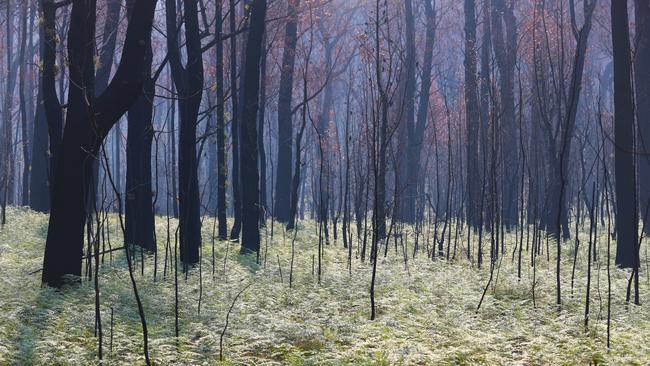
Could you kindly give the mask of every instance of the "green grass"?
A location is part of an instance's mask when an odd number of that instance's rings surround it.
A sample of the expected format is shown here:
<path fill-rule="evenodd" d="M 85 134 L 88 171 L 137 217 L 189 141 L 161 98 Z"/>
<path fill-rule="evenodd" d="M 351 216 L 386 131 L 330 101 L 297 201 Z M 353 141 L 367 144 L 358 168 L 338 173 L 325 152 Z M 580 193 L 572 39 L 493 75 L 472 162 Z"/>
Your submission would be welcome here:
<path fill-rule="evenodd" d="M 562 268 L 563 305 L 559 312 L 555 302 L 555 280 L 554 245 L 551 241 L 551 262 L 547 262 L 545 252 L 538 259 L 535 309 L 531 292 L 533 272 L 525 251 L 521 282 L 509 255 L 501 261 L 497 283 L 488 292 L 478 315 L 475 310 L 490 272 L 487 268 L 479 270 L 464 259 L 430 261 L 423 255 L 409 259 L 407 271 L 402 258 L 391 245 L 388 257 L 379 260 L 377 280 L 378 317 L 371 322 L 368 294 L 371 266 L 353 257 L 351 277 L 346 266 L 348 255 L 341 242 L 331 242 L 324 250 L 322 283 L 312 273 L 312 256 L 317 253 L 317 235 L 314 223 L 301 223 L 297 239 L 293 289 L 288 286 L 292 234 L 283 235 L 282 227 L 276 225 L 273 242 L 268 244 L 267 261 L 256 267 L 250 258 L 238 258 L 239 246 L 231 242 L 225 264 L 226 242 L 216 242 L 216 269 L 212 277 L 211 218 L 204 223 L 201 314 L 197 310 L 199 295 L 199 267 L 192 269 L 187 280 L 179 272 L 180 304 L 180 338 L 174 337 L 174 275 L 163 278 L 165 219 L 157 219 L 159 250 L 157 281 L 153 281 L 153 257 L 146 258 L 143 277 L 137 263 L 136 278 L 148 322 L 151 357 L 156 365 L 219 365 L 219 339 L 232 298 L 247 284 L 253 283 L 234 305 L 224 343 L 225 365 L 345 365 L 441 364 L 446 365 L 566 365 L 595 363 L 617 365 L 650 363 L 650 288 L 646 271 L 641 271 L 641 306 L 626 305 L 624 301 L 628 272 L 612 268 L 612 348 L 608 351 L 605 345 L 607 298 L 605 236 L 600 237 L 600 262 L 594 265 L 590 324 L 587 330 L 583 324 L 586 277 L 586 246 L 587 232 L 583 234 L 573 297 L 570 292 L 572 241 L 564 248 Z M 40 271 L 48 216 L 10 207 L 7 226 L 0 231 L 0 364 L 78 365 L 97 364 L 97 340 L 94 336 L 94 291 L 92 281 L 84 280 L 81 286 L 58 292 L 40 286 Z M 116 251 L 111 264 L 107 254 L 100 275 L 105 364 L 143 364 L 141 327 L 123 253 Z M 117 221 L 111 223 L 113 247 L 120 246 Z M 110 345 L 111 307 L 113 311 L 112 351 Z M 506 239 L 511 252 L 515 235 Z M 644 270 L 648 263 L 642 246 Z"/>

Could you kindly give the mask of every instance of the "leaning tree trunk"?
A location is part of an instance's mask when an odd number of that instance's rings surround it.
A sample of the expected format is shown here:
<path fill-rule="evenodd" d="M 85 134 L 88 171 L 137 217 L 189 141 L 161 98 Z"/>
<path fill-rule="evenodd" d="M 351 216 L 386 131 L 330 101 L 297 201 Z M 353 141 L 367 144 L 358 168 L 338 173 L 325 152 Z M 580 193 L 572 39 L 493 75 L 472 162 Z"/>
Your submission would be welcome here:
<path fill-rule="evenodd" d="M 142 40 L 150 38 L 156 0 L 137 0 L 128 26 L 120 63 L 112 81 L 101 95 L 94 97 L 94 48 L 87 45 L 94 43 L 96 6 L 93 0 L 73 2 L 70 28 L 68 34 L 68 57 L 70 76 L 68 99 L 68 109 L 62 143 L 57 159 L 52 191 L 52 205 L 44 257 L 42 277 L 44 283 L 58 288 L 66 283 L 66 275 L 80 276 L 86 214 L 86 200 L 92 177 L 92 162 L 110 128 L 119 120 L 141 93 L 143 70 L 146 58 Z"/>
<path fill-rule="evenodd" d="M 122 0 L 107 0 L 105 21 L 102 33 L 102 46 L 99 52 L 98 59 L 98 67 L 95 78 L 95 94 L 97 95 L 103 92 L 109 83 L 115 52 L 119 21 L 122 4 Z M 100 160 L 96 159 L 93 169 L 93 180 L 92 189 L 89 193 L 88 203 L 91 215 L 94 206 L 98 200 L 99 184 L 99 180 Z M 116 145 L 121 137 L 121 135 L 118 124 L 112 134 Z M 115 177 L 116 181 L 116 185 L 119 189 L 119 169 L 114 169 L 112 173 Z M 119 164 L 119 154 L 115 160 L 115 164 Z M 119 144 L 117 150 L 119 153 Z"/>

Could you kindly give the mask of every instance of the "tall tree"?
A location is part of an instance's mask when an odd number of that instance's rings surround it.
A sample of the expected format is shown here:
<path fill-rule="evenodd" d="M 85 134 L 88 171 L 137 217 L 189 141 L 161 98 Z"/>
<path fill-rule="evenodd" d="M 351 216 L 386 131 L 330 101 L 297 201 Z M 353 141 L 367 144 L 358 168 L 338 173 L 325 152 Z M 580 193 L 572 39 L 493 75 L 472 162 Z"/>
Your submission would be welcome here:
<path fill-rule="evenodd" d="M 236 31 L 236 5 L 234 0 L 229 0 L 229 30 L 234 35 L 230 39 L 230 77 L 231 113 L 232 165 L 232 189 L 233 201 L 234 223 L 231 229 L 230 238 L 234 240 L 239 238 L 241 227 L 241 213 L 242 207 L 241 203 L 240 168 L 240 140 L 239 136 L 240 112 L 238 85 L 237 66 L 237 38 L 234 36 Z"/>
<path fill-rule="evenodd" d="M 481 171 L 482 175 L 480 184 L 482 192 L 486 192 L 486 187 L 492 182 L 487 178 L 491 175 L 489 171 L 490 165 L 488 163 L 490 160 L 489 155 L 492 150 L 488 148 L 489 142 L 491 118 L 490 110 L 491 92 L 491 59 L 492 55 L 491 8 L 491 0 L 484 0 L 483 5 L 483 29 L 481 43 L 480 87 L 480 141 Z M 482 209 L 479 218 L 482 226 L 483 222 L 490 223 L 489 216 L 493 211 L 492 206 L 494 202 L 493 198 L 487 197 L 481 196 L 481 203 Z M 478 258 L 477 261 L 480 269 L 482 259 L 482 251 L 480 242 L 477 254 Z M 489 192 L 492 192 L 491 186 Z"/>
<path fill-rule="evenodd" d="M 291 107 L 293 92 L 293 84 L 298 21 L 297 10 L 301 0 L 289 0 L 287 4 L 287 22 L 285 28 L 284 46 L 278 98 L 278 147 L 275 190 L 274 216 L 280 221 L 285 223 L 289 222 L 290 206 L 290 198 L 292 174 L 292 157 L 293 129 Z"/>
<path fill-rule="evenodd" d="M 479 158 L 479 141 L 480 121 L 478 91 L 477 72 L 476 22 L 476 9 L 474 0 L 464 0 L 465 26 L 465 57 L 464 62 L 465 84 L 465 116 L 467 127 L 468 140 L 467 149 L 467 190 L 468 194 L 467 213 L 469 224 L 476 228 L 479 224 L 481 195 L 480 192 L 481 186 Z"/>
<path fill-rule="evenodd" d="M 414 171 L 420 168 L 413 165 L 413 155 L 408 153 L 411 149 L 410 146 L 416 144 L 415 139 L 415 101 L 416 79 L 415 75 L 416 67 L 415 30 L 415 21 L 413 10 L 412 0 L 404 0 L 405 34 L 406 45 L 403 75 L 403 88 L 404 115 L 403 113 L 400 129 L 406 133 L 407 141 L 407 146 L 402 149 L 400 156 L 406 158 L 400 173 L 402 176 L 400 180 L 402 185 L 396 188 L 398 197 L 402 196 L 398 201 L 399 218 L 404 222 L 413 223 L 415 220 L 415 216 L 417 189 L 417 176 Z"/>
<path fill-rule="evenodd" d="M 263 50 L 263 42 L 265 26 L 266 8 L 266 0 L 254 0 L 251 5 L 248 38 L 246 45 L 245 75 L 243 84 L 244 92 L 241 131 L 241 156 L 242 196 L 242 252 L 253 251 L 259 253 L 260 243 L 259 220 L 260 209 L 259 200 L 259 180 L 258 161 L 257 120 L 259 97 L 260 61 Z"/>
<path fill-rule="evenodd" d="M 638 220 L 636 194 L 635 147 L 635 127 L 631 69 L 632 65 L 629 31 L 627 0 L 611 1 L 611 19 L 614 69 L 614 100 L 615 114 L 614 118 L 615 150 L 614 156 L 615 170 L 617 244 L 615 264 L 623 268 L 637 268 L 638 264 L 637 258 Z"/>
<path fill-rule="evenodd" d="M 185 48 L 187 56 L 187 65 L 183 66 L 178 38 L 176 15 L 176 0 L 166 0 L 167 44 L 172 77 L 177 91 L 180 121 L 179 126 L 179 210 L 180 232 L 180 251 L 181 261 L 186 264 L 198 263 L 199 257 L 199 249 L 201 245 L 201 233 L 200 204 L 198 183 L 196 145 L 196 130 L 199 108 L 201 103 L 203 90 L 203 67 L 200 34 L 198 20 L 198 5 L 196 0 L 185 0 L 183 9 L 185 30 Z"/>
<path fill-rule="evenodd" d="M 63 132 L 63 115 L 61 105 L 56 89 L 56 50 L 58 38 L 56 31 L 56 12 L 58 8 L 65 6 L 63 2 L 56 3 L 51 0 L 41 0 L 40 43 L 40 50 L 42 65 L 40 72 L 39 92 L 37 98 L 38 107 L 34 130 L 34 147 L 35 151 L 32 155 L 35 169 L 32 178 L 32 208 L 44 212 L 49 211 L 57 160 Z"/>
<path fill-rule="evenodd" d="M 102 31 L 102 36 L 101 47 L 99 51 L 95 80 L 95 94 L 97 95 L 105 90 L 109 82 L 113 67 L 117 37 L 120 16 L 122 4 L 122 0 L 107 0 L 104 24 Z M 112 173 L 116 178 L 116 185 L 119 189 L 120 170 L 119 153 L 119 142 L 121 138 L 121 130 L 118 122 L 113 130 L 114 152 L 114 167 Z M 99 182 L 100 159 L 96 159 L 94 168 L 92 189 L 89 193 L 88 204 L 92 206 L 96 204 Z"/>
<path fill-rule="evenodd" d="M 646 234 L 650 234 L 650 215 L 647 210 L 647 204 L 650 200 L 650 79 L 650 36 L 650 0 L 635 0 L 635 34 L 636 40 L 634 44 L 636 45 L 634 64 L 636 103 L 635 103 L 639 137 L 637 145 L 641 153 L 638 160 L 639 188 L 639 199 L 638 203 L 641 209 L 641 216 L 645 223 L 644 225 Z"/>
<path fill-rule="evenodd" d="M 266 111 L 267 87 L 267 75 L 268 71 L 267 60 L 268 50 L 266 44 L 266 36 L 265 34 L 263 45 L 263 50 L 261 58 L 260 73 L 260 88 L 257 133 L 258 139 L 259 169 L 260 182 L 259 186 L 260 192 L 260 209 L 262 210 L 262 214 L 260 218 L 260 223 L 264 226 L 266 219 L 266 214 L 268 211 L 266 173 L 267 173 L 266 160 L 266 153 L 264 141 L 264 127 Z"/>
<path fill-rule="evenodd" d="M 224 85 L 224 63 L 222 34 L 223 28 L 222 7 L 223 1 L 216 1 L 216 8 L 215 34 L 216 48 L 216 75 L 215 75 L 217 87 L 216 94 L 216 133 L 217 155 L 217 167 L 218 171 L 217 178 L 217 207 L 218 229 L 218 235 L 221 240 L 225 240 L 227 236 L 226 195 L 226 183 L 228 171 L 228 167 L 226 162 L 225 131 L 225 108 Z"/>
<path fill-rule="evenodd" d="M 518 203 L 517 198 L 519 173 L 518 169 L 519 163 L 519 150 L 517 146 L 517 126 L 515 118 L 515 98 L 514 93 L 515 71 L 517 51 L 517 24 L 514 11 L 514 7 L 517 2 L 513 0 L 492 0 L 492 17 L 491 15 L 493 44 L 496 62 L 499 72 L 500 108 L 499 118 L 503 159 L 502 166 L 507 168 L 503 168 L 502 202 L 503 200 L 502 219 L 506 226 L 511 227 L 517 224 Z"/>
<path fill-rule="evenodd" d="M 17 74 L 17 63 L 14 59 L 13 44 L 14 33 L 13 28 L 15 18 L 11 13 L 13 8 L 10 0 L 6 1 L 6 65 L 7 75 L 5 81 L 5 86 L 3 106 L 1 115 L 2 119 L 0 129 L 0 197 L 3 209 L 7 204 L 12 202 L 13 193 L 12 184 L 13 179 L 12 138 L 12 124 L 11 117 L 13 98 L 13 94 L 15 89 Z M 3 224 L 4 222 L 4 213 L 3 215 Z"/>
<path fill-rule="evenodd" d="M 328 133 L 334 96 L 333 83 L 327 82 L 325 86 L 321 109 L 316 127 L 317 138 L 318 142 L 315 145 L 316 154 L 319 158 L 318 163 L 318 176 L 315 183 L 317 187 L 316 192 L 317 198 L 316 203 L 317 207 L 316 218 L 324 226 L 324 230 L 327 236 L 328 207 L 330 195 L 329 182 L 331 178 L 330 176 L 329 145 Z M 318 25 L 323 35 L 325 67 L 329 70 L 332 68 L 332 55 L 336 40 L 332 40 L 325 28 L 324 28 L 322 18 Z M 294 163 L 294 168 L 298 170 L 298 164 Z M 296 141 L 296 147 L 297 149 L 300 141 Z M 294 219 L 290 214 L 290 221 Z M 299 157 L 298 153 L 296 153 L 295 157 Z M 292 193 L 294 188 L 292 186 Z M 294 177 L 296 176 L 294 171 Z"/>
<path fill-rule="evenodd" d="M 26 207 L 29 203 L 30 151 L 29 145 L 31 136 L 28 133 L 28 119 L 32 117 L 28 115 L 28 102 L 26 92 L 26 82 L 28 64 L 27 60 L 28 18 L 28 7 L 29 3 L 26 0 L 22 5 L 20 16 L 21 16 L 21 40 L 19 54 L 20 65 L 19 84 L 19 98 L 21 121 L 21 132 L 23 160 L 22 183 L 22 205 Z"/>
<path fill-rule="evenodd" d="M 425 195 L 423 191 L 425 174 L 421 168 L 421 158 L 425 132 L 428 122 L 430 101 L 430 92 L 432 80 L 433 51 L 436 38 L 437 12 L 434 1 L 430 0 L 424 0 L 424 4 L 426 20 L 425 43 L 420 86 L 415 129 L 413 136 L 413 140 L 409 143 L 408 150 L 409 156 L 408 160 L 409 166 L 411 196 L 415 198 L 413 202 L 420 202 L 420 207 L 424 206 Z M 417 210 L 417 205 L 413 208 Z"/>
<path fill-rule="evenodd" d="M 129 22 L 119 65 L 110 83 L 104 92 L 94 98 L 94 48 L 88 46 L 94 43 L 95 31 L 96 3 L 92 0 L 73 1 L 68 36 L 68 57 L 70 77 L 65 129 L 60 150 L 57 157 L 52 193 L 52 204 L 43 264 L 42 281 L 50 286 L 59 287 L 64 284 L 66 275 L 80 276 L 86 214 L 86 199 L 92 176 L 92 161 L 108 131 L 130 107 L 142 91 L 142 71 L 146 63 L 144 40 L 150 37 L 156 0 L 137 0 L 133 9 L 133 15 Z"/>
<path fill-rule="evenodd" d="M 142 71 L 143 91 L 128 111 L 128 128 L 126 152 L 127 158 L 125 200 L 125 229 L 126 243 L 138 245 L 151 251 L 156 251 L 154 236 L 154 214 L 152 202 L 153 195 L 152 188 L 152 171 L 151 162 L 153 134 L 153 103 L 155 87 L 151 74 L 151 68 L 153 56 L 150 37 L 145 40 L 145 64 Z M 131 17 L 135 0 L 127 0 L 128 17 Z"/>

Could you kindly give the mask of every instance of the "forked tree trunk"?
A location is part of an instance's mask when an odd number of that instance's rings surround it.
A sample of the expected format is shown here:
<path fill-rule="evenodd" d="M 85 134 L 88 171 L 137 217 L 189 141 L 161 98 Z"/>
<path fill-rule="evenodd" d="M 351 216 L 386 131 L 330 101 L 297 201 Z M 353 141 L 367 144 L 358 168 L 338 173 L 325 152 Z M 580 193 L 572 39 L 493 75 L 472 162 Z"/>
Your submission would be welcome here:
<path fill-rule="evenodd" d="M 141 93 L 143 82 L 142 77 L 145 64 L 145 39 L 150 38 L 156 0 L 136 0 L 128 27 L 120 63 L 111 82 L 102 94 L 94 99 L 94 48 L 87 45 L 94 43 L 96 3 L 92 0 L 81 0 L 73 2 L 71 21 L 68 37 L 68 55 L 70 74 L 67 117 L 63 139 L 58 156 L 52 191 L 52 207 L 45 250 L 42 277 L 43 283 L 56 287 L 64 285 L 66 275 L 80 276 L 86 214 L 86 199 L 92 177 L 92 162 L 103 140 L 110 129 L 121 117 Z"/>
<path fill-rule="evenodd" d="M 199 30 L 197 0 L 184 0 L 184 10 L 185 45 L 187 56 L 187 65 L 183 66 L 181 59 L 181 54 L 177 35 L 176 4 L 175 0 L 166 0 L 167 40 L 168 52 L 172 76 L 179 97 L 178 102 L 180 114 L 179 131 L 179 191 L 180 259 L 185 264 L 193 264 L 199 262 L 199 252 L 201 244 L 201 233 L 200 204 L 198 182 L 198 168 L 196 152 L 196 130 L 199 108 L 201 103 L 203 88 L 203 69 L 201 45 Z"/>

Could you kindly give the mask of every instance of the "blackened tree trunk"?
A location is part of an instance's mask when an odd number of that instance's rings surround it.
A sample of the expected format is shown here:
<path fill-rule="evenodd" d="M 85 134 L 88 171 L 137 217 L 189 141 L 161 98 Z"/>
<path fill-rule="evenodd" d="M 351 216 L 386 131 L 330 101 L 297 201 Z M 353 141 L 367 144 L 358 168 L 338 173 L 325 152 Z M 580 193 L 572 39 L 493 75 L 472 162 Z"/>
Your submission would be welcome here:
<path fill-rule="evenodd" d="M 476 9 L 474 0 L 465 0 L 464 4 L 465 20 L 465 58 L 464 62 L 465 84 L 465 107 L 468 139 L 467 148 L 467 190 L 468 194 L 467 213 L 468 223 L 473 227 L 478 227 L 480 219 L 481 185 L 479 158 L 479 141 L 480 121 L 477 76 L 476 20 Z"/>
<path fill-rule="evenodd" d="M 296 144 L 293 175 L 291 185 L 291 196 L 289 218 L 286 228 L 290 230 L 294 229 L 296 224 L 296 218 L 298 207 L 298 202 L 300 198 L 301 172 L 301 167 L 302 163 L 301 159 L 302 147 L 302 141 L 307 121 L 307 111 L 308 107 L 307 92 L 307 80 L 309 59 L 306 59 L 303 80 L 303 94 L 301 120 L 301 125 L 296 137 Z M 323 167 L 321 166 L 321 170 L 318 178 L 319 182 L 318 186 L 322 188 L 322 171 Z M 319 138 L 320 155 L 322 156 L 323 148 L 321 139 Z M 302 195 L 304 198 L 304 181 Z M 322 205 L 322 197 L 320 203 Z"/>
<path fill-rule="evenodd" d="M 107 0 L 107 4 L 106 17 L 103 30 L 102 39 L 102 45 L 99 56 L 99 65 L 96 73 L 95 92 L 97 94 L 103 92 L 108 85 L 113 65 L 113 60 L 115 52 L 120 14 L 120 12 L 122 5 L 122 0 Z"/>
<path fill-rule="evenodd" d="M 40 50 L 42 62 L 40 77 L 38 102 L 42 118 L 38 120 L 39 124 L 35 126 L 35 135 L 38 131 L 39 136 L 34 138 L 35 146 L 41 147 L 40 154 L 32 154 L 46 172 L 40 171 L 39 176 L 46 175 L 45 183 L 33 176 L 36 185 L 40 181 L 40 188 L 38 196 L 34 196 L 33 208 L 44 212 L 49 211 L 57 159 L 63 135 L 63 117 L 61 105 L 56 90 L 56 50 L 58 37 L 56 31 L 56 11 L 58 7 L 53 0 L 41 0 L 41 8 L 42 14 L 40 24 Z M 47 186 L 47 196 L 42 192 L 43 185 Z M 49 154 L 49 160 L 42 161 L 44 151 L 46 160 Z M 47 125 L 47 134 L 43 129 L 42 125 Z M 49 135 L 49 150 L 46 140 Z M 45 142 L 45 146 L 41 145 Z"/>
<path fill-rule="evenodd" d="M 636 198 L 636 179 L 634 157 L 635 143 L 634 111 L 631 78 L 631 55 L 627 6 L 627 0 L 618 0 L 611 3 L 611 13 L 614 71 L 615 141 L 616 220 L 617 236 L 617 247 L 615 264 L 623 268 L 634 268 L 638 267 L 637 256 L 637 230 L 638 222 Z"/>
<path fill-rule="evenodd" d="M 15 18 L 11 13 L 12 8 L 11 1 L 6 1 L 6 41 L 5 45 L 6 49 L 6 65 L 7 75 L 5 83 L 4 99 L 2 109 L 0 131 L 0 200 L 2 200 L 2 208 L 12 201 L 13 194 L 11 186 L 13 178 L 12 169 L 13 162 L 12 157 L 12 125 L 11 116 L 13 97 L 17 75 L 17 70 L 15 66 L 13 52 L 13 36 L 12 27 Z M 3 225 L 5 215 L 3 210 Z"/>
<path fill-rule="evenodd" d="M 491 58 L 492 54 L 491 16 L 491 7 L 490 0 L 485 0 L 483 6 L 483 33 L 481 41 L 480 91 L 480 141 L 481 181 L 480 183 L 482 192 L 488 191 L 492 192 L 492 188 L 487 186 L 492 182 L 487 178 L 492 175 L 489 170 L 491 166 L 489 157 L 491 150 L 489 147 L 490 126 L 491 120 L 490 116 L 491 94 Z M 480 218 L 479 230 L 484 223 L 490 224 L 491 220 L 491 213 L 494 211 L 492 206 L 495 202 L 484 194 L 481 198 L 481 207 L 483 207 Z M 481 243 L 479 243 L 478 256 L 478 264 L 480 269 L 482 257 Z"/>
<path fill-rule="evenodd" d="M 565 240 L 570 238 L 566 188 L 569 177 L 569 168 L 573 138 L 581 92 L 589 36 L 592 24 L 592 16 L 596 5 L 595 1 L 583 1 L 584 9 L 584 23 L 581 29 L 577 27 L 575 16 L 571 16 L 571 25 L 576 43 L 569 88 L 569 93 L 563 92 L 556 99 L 549 91 L 548 83 L 547 66 L 544 61 L 547 57 L 548 49 L 534 53 L 534 60 L 535 85 L 534 90 L 537 107 L 541 109 L 538 112 L 539 120 L 543 123 L 540 131 L 546 138 L 545 144 L 549 176 L 547 183 L 545 200 L 548 214 L 544 219 L 549 230 L 558 239 L 561 235 Z M 547 100 L 562 99 L 558 103 L 566 106 L 566 110 L 558 110 L 556 121 L 547 104 Z M 570 3 L 570 13 L 575 14 L 574 4 Z M 545 6 L 541 5 L 538 11 L 543 12 Z M 554 66 L 550 65 L 552 71 Z"/>
<path fill-rule="evenodd" d="M 388 87 L 384 81 L 382 76 L 383 72 L 382 63 L 380 56 L 380 25 L 379 0 L 376 1 L 375 47 L 375 80 L 378 91 L 379 99 L 377 104 L 379 112 L 373 127 L 373 136 L 374 142 L 371 161 L 374 178 L 373 222 L 373 228 L 371 256 L 373 260 L 373 276 L 371 289 L 372 309 L 372 314 L 371 319 L 374 319 L 374 275 L 376 266 L 377 248 L 379 240 L 386 237 L 386 190 L 387 150 L 389 142 L 389 126 L 388 118 L 389 102 Z"/>
<path fill-rule="evenodd" d="M 128 26 L 120 63 L 110 84 L 100 96 L 94 98 L 94 47 L 88 47 L 95 41 L 95 21 L 96 5 L 93 0 L 80 0 L 73 3 L 70 27 L 68 34 L 68 58 L 70 74 L 67 115 L 61 148 L 58 154 L 52 192 L 52 205 L 45 251 L 42 276 L 43 283 L 56 287 L 64 285 L 66 275 L 80 276 L 86 214 L 86 199 L 92 177 L 92 161 L 108 131 L 121 117 L 141 93 L 143 82 L 142 78 L 145 61 L 144 40 L 150 37 L 156 0 L 137 0 L 133 9 L 133 15 Z"/>
<path fill-rule="evenodd" d="M 21 35 L 20 54 L 19 58 L 20 62 L 19 87 L 19 98 L 21 121 L 21 132 L 23 160 L 22 183 L 22 205 L 26 207 L 29 203 L 30 151 L 29 145 L 30 143 L 30 137 L 28 133 L 28 118 L 32 118 L 28 114 L 28 110 L 27 103 L 32 103 L 26 100 L 26 77 L 28 64 L 26 54 L 27 43 L 28 11 L 27 13 L 28 2 L 23 2 L 21 12 Z"/>
<path fill-rule="evenodd" d="M 98 63 L 98 69 L 96 70 L 95 85 L 95 94 L 97 95 L 103 92 L 109 83 L 114 59 L 120 14 L 122 4 L 122 0 L 107 0 L 106 15 L 104 26 L 102 32 L 102 46 L 99 52 Z M 96 159 L 93 169 L 93 180 L 92 189 L 89 193 L 88 201 L 90 213 L 92 214 L 92 208 L 98 199 L 97 195 L 99 184 L 99 179 L 100 159 Z M 119 125 L 116 125 L 112 135 L 116 145 L 121 137 L 119 129 Z M 118 169 L 114 169 L 112 173 L 118 182 L 119 180 L 119 159 L 115 159 L 115 163 Z M 120 183 L 117 183 L 118 188 Z"/>
<path fill-rule="evenodd" d="M 418 104 L 416 119 L 415 131 L 413 138 L 408 147 L 409 159 L 408 158 L 410 180 L 418 182 L 413 186 L 416 188 L 415 193 L 411 192 L 416 198 L 414 202 L 423 202 L 424 198 L 423 188 L 425 175 L 420 168 L 423 142 L 428 119 L 428 115 L 432 72 L 433 52 L 436 34 L 436 8 L 431 0 L 425 0 L 424 2 L 426 21 L 425 44 Z"/>
<path fill-rule="evenodd" d="M 264 141 L 264 128 L 266 109 L 266 89 L 267 67 L 267 52 L 266 47 L 263 41 L 263 49 L 261 58 L 260 73 L 260 86 L 259 105 L 257 130 L 258 144 L 260 185 L 259 183 L 260 195 L 260 207 L 262 215 L 260 217 L 260 224 L 264 226 L 266 219 L 266 214 L 268 211 L 266 174 L 267 170 L 266 165 L 266 155 Z"/>
<path fill-rule="evenodd" d="M 291 107 L 295 59 L 295 52 L 297 40 L 297 26 L 298 22 L 297 9 L 301 0 L 288 0 L 287 18 L 288 18 L 285 30 L 285 42 L 283 54 L 278 104 L 278 149 L 276 175 L 275 190 L 274 216 L 281 222 L 287 223 L 289 219 L 292 172 L 292 157 L 293 131 Z"/>
<path fill-rule="evenodd" d="M 234 223 L 229 237 L 234 240 L 239 238 L 241 227 L 241 212 L 242 208 L 241 204 L 240 169 L 240 143 L 239 132 L 240 116 L 239 99 L 240 95 L 237 85 L 237 38 L 234 36 L 230 38 L 230 77 L 231 103 L 232 107 L 231 112 L 232 117 L 231 124 L 232 154 L 232 184 Z M 230 9 L 229 14 L 229 22 L 230 32 L 234 35 L 236 30 L 235 18 L 236 10 L 235 0 L 230 0 L 229 5 Z"/>
<path fill-rule="evenodd" d="M 151 163 L 153 132 L 153 102 L 155 86 L 150 73 L 153 56 L 151 46 L 151 38 L 146 38 L 145 55 L 146 59 L 142 78 L 144 83 L 142 93 L 128 111 L 128 130 L 126 151 L 127 159 L 126 177 L 125 224 L 126 243 L 140 246 L 150 251 L 156 251 L 154 236 L 154 221 Z M 129 14 L 132 10 L 134 0 L 127 0 Z"/>
<path fill-rule="evenodd" d="M 253 251 L 259 253 L 260 243 L 259 220 L 260 209 L 259 202 L 259 186 L 257 126 L 257 121 L 259 94 L 260 62 L 264 35 L 266 11 L 266 0 L 254 0 L 251 6 L 250 21 L 246 50 L 245 75 L 243 85 L 244 90 L 242 122 L 241 127 L 241 152 L 242 200 L 242 241 L 241 252 Z"/>
<path fill-rule="evenodd" d="M 198 5 L 196 0 L 184 0 L 185 45 L 187 56 L 187 65 L 183 67 L 177 34 L 176 9 L 176 0 L 166 0 L 167 36 L 168 55 L 174 83 L 178 92 L 178 102 L 180 114 L 179 131 L 179 210 L 180 232 L 180 253 L 181 261 L 186 264 L 193 264 L 198 262 L 201 243 L 200 201 L 198 183 L 196 145 L 196 128 L 199 108 L 201 103 L 203 88 L 203 69 L 201 44 L 198 21 Z"/>
<path fill-rule="evenodd" d="M 650 39 L 650 0 L 635 0 L 635 15 L 636 27 L 635 31 L 636 39 L 635 43 L 636 47 L 634 66 L 636 100 L 635 104 L 639 138 L 637 145 L 637 149 L 641 151 L 638 161 L 639 197 L 638 203 L 641 210 L 641 216 L 645 223 L 644 225 L 646 234 L 650 234 L 650 216 L 646 210 L 647 204 L 650 199 L 650 150 Z"/>
<path fill-rule="evenodd" d="M 330 192 L 328 183 L 330 179 L 329 150 L 328 132 L 330 120 L 330 112 L 332 108 L 333 100 L 333 84 L 329 81 L 325 86 L 321 111 L 318 118 L 317 131 L 317 137 L 318 143 L 314 145 L 316 155 L 318 156 L 318 167 L 319 177 L 315 179 L 317 200 L 316 199 L 317 211 L 316 219 L 324 225 L 326 236 L 327 232 L 328 211 Z M 325 66 L 327 70 L 332 70 L 332 51 L 334 46 L 333 42 L 326 38 L 324 50 Z M 299 149 L 299 142 L 296 140 L 296 149 Z M 294 161 L 294 168 L 299 169 L 297 164 Z M 290 214 L 290 220 L 295 219 Z M 300 154 L 296 154 L 296 159 Z M 294 177 L 296 176 L 294 171 Z"/>
<path fill-rule="evenodd" d="M 48 142 L 47 121 L 45 117 L 45 111 L 43 103 L 43 94 L 40 84 L 37 95 L 37 102 L 33 125 L 33 131 L 31 157 L 30 197 L 30 208 L 35 211 L 42 212 L 48 212 L 50 205 L 49 183 L 48 172 Z"/>
<path fill-rule="evenodd" d="M 45 17 L 45 12 L 41 10 L 40 27 L 39 25 L 40 58 L 43 66 L 39 70 L 39 83 L 36 101 L 36 108 L 33 125 L 33 130 L 31 158 L 30 197 L 30 206 L 32 210 L 43 212 L 48 212 L 50 205 L 49 182 L 48 169 L 49 171 L 48 154 L 48 130 L 43 97 L 43 92 L 42 77 L 46 64 L 44 48 L 47 41 L 44 35 L 44 26 L 47 21 Z"/>
<path fill-rule="evenodd" d="M 492 0 L 492 31 L 494 52 L 498 69 L 500 74 L 499 83 L 501 108 L 500 117 L 501 132 L 503 136 L 502 152 L 503 158 L 502 166 L 506 167 L 503 171 L 502 202 L 502 222 L 509 228 L 517 224 L 518 201 L 517 197 L 518 185 L 519 150 L 517 146 L 517 126 L 515 118 L 515 106 L 514 87 L 517 46 L 517 36 L 516 19 L 514 13 L 514 6 L 516 2 L 512 1 L 506 4 L 506 0 Z"/>
<path fill-rule="evenodd" d="M 228 171 L 228 167 L 226 162 L 225 147 L 225 100 L 223 88 L 224 83 L 223 43 L 221 39 L 223 26 L 222 15 L 222 1 L 218 1 L 216 11 L 216 23 L 215 27 L 216 47 L 216 77 L 217 89 L 216 94 L 217 98 L 216 113 L 216 127 L 217 161 L 218 172 L 217 179 L 217 203 L 218 235 L 219 239 L 223 240 L 227 239 L 226 193 L 226 183 Z"/>
<path fill-rule="evenodd" d="M 414 157 L 408 152 L 412 150 L 411 146 L 416 144 L 415 139 L 415 98 L 416 80 L 415 76 L 416 64 L 415 37 L 415 21 L 413 12 L 412 0 L 404 0 L 405 12 L 405 30 L 406 48 L 404 76 L 404 114 L 401 128 L 406 130 L 409 145 L 403 148 L 404 153 L 399 155 L 407 157 L 401 170 L 402 178 L 401 176 L 402 187 L 396 187 L 398 196 L 402 196 L 398 201 L 401 206 L 395 208 L 399 210 L 397 216 L 402 222 L 415 223 L 415 215 L 417 188 L 417 176 L 415 172 L 419 167 L 413 165 Z"/>

